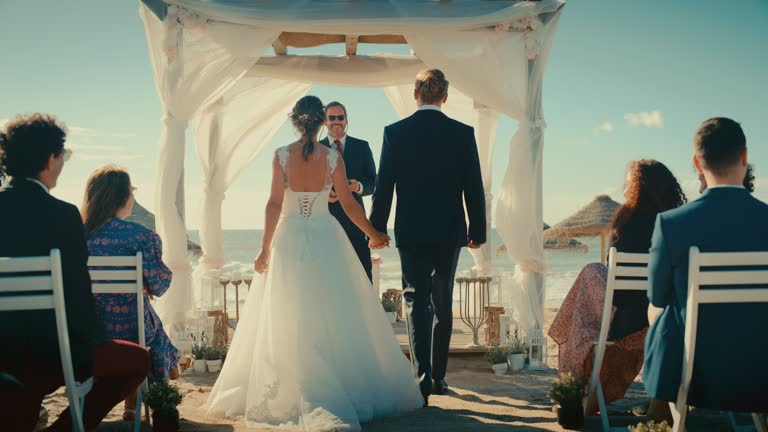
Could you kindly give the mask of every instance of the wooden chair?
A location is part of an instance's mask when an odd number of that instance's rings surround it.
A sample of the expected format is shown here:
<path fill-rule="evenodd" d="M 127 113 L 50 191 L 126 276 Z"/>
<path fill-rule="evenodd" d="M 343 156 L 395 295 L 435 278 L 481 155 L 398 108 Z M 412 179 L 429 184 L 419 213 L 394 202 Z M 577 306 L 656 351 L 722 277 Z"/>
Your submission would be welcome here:
<path fill-rule="evenodd" d="M 54 310 L 60 356 L 68 400 L 69 400 L 73 429 L 78 432 L 85 432 L 83 422 L 84 400 L 93 385 L 93 378 L 91 377 L 81 382 L 76 381 L 72 361 L 64 298 L 60 250 L 52 249 L 49 256 L 13 258 L 0 258 L 0 294 L 7 294 L 0 303 L 0 311 L 9 311 Z"/>
<path fill-rule="evenodd" d="M 142 255 L 139 251 L 135 256 L 91 256 L 88 260 L 89 271 L 92 282 L 92 293 L 97 294 L 130 294 L 136 296 L 137 306 L 138 340 L 139 345 L 146 349 L 145 334 L 144 309 L 144 293 L 142 259 Z M 140 430 L 142 398 L 142 393 L 148 391 L 148 384 L 146 378 L 138 390 L 137 405 L 139 412 L 135 419 L 134 428 L 136 432 Z M 144 406 L 147 424 L 151 424 L 149 406 L 145 402 Z"/>
<path fill-rule="evenodd" d="M 676 402 L 670 402 L 670 408 L 674 421 L 673 432 L 682 432 L 686 431 L 687 399 L 694 368 L 699 309 L 699 305 L 710 304 L 760 303 L 768 303 L 768 289 L 745 288 L 737 289 L 715 289 L 711 288 L 701 289 L 702 286 L 741 286 L 768 285 L 768 270 L 733 270 L 733 268 L 744 268 L 750 266 L 768 267 L 768 252 L 701 253 L 698 247 L 692 246 L 689 251 L 688 295 L 687 300 L 682 376 Z M 752 416 L 757 431 L 766 432 L 765 416 L 755 412 Z M 701 271 L 702 267 L 706 267 L 707 271 Z"/>
<path fill-rule="evenodd" d="M 587 403 L 585 407 L 585 416 L 594 402 L 595 395 L 597 397 L 602 429 L 607 432 L 612 429 L 609 422 L 604 396 L 600 380 L 600 373 L 605 353 L 606 347 L 614 343 L 607 341 L 611 320 L 614 292 L 619 291 L 648 291 L 648 266 L 649 254 L 633 253 L 621 253 L 613 246 L 609 251 L 607 283 L 600 331 L 598 339 L 595 343 L 593 368 L 587 389 Z M 614 430 L 627 430 L 622 427 Z"/>

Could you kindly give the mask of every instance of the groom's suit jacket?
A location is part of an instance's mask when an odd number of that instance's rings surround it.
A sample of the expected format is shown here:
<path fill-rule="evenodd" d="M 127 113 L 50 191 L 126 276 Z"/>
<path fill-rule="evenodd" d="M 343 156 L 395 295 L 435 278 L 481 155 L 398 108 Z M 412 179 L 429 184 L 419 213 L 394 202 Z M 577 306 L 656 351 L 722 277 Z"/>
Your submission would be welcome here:
<path fill-rule="evenodd" d="M 96 315 L 87 264 L 88 254 L 83 225 L 77 208 L 50 195 L 38 184 L 28 180 L 13 180 L 12 184 L 0 189 L 0 257 L 48 256 L 52 248 L 58 248 L 61 253 L 62 275 L 68 328 L 73 362 L 76 370 L 83 372 L 89 371 L 92 363 L 92 345 L 102 343 L 105 339 L 104 330 Z M 39 359 L 49 355 L 54 365 L 59 363 L 57 334 L 53 311 L 24 311 L 20 312 L 0 312 L 0 331 L 4 335 L 0 350 L 0 355 L 6 361 L 22 361 L 27 358 Z"/>
<path fill-rule="evenodd" d="M 395 236 L 398 248 L 444 247 L 464 247 L 468 238 L 478 243 L 486 243 L 486 230 L 485 197 L 477 148 L 473 128 L 450 118 L 440 111 L 426 109 L 417 111 L 412 115 L 400 121 L 385 127 L 378 179 L 370 217 L 372 223 L 377 230 L 386 232 L 394 193 L 397 193 Z M 469 223 L 468 228 L 465 217 L 465 202 Z"/>
<path fill-rule="evenodd" d="M 647 392 L 654 398 L 666 401 L 676 401 L 681 376 L 688 288 L 689 247 L 698 246 L 702 252 L 768 251 L 768 205 L 755 198 L 742 188 L 712 188 L 705 191 L 699 199 L 681 207 L 658 215 L 650 249 L 648 298 L 653 305 L 664 309 L 650 328 L 646 337 L 643 379 Z M 689 404 L 697 407 L 738 411 L 765 412 L 768 408 L 768 378 L 764 366 L 768 357 L 768 339 L 763 333 L 768 327 L 768 304 L 764 303 L 704 305 L 700 307 L 693 377 L 689 393 Z"/>

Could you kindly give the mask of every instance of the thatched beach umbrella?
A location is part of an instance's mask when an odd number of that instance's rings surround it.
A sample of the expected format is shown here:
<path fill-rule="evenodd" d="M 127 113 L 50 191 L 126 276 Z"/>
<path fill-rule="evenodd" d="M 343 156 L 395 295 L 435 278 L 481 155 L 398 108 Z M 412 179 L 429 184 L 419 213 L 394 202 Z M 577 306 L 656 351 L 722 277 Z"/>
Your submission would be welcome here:
<path fill-rule="evenodd" d="M 544 249 L 553 249 L 575 251 L 580 251 L 585 253 L 588 251 L 588 247 L 584 244 L 572 238 L 560 237 L 548 239 L 544 239 Z M 496 250 L 496 256 L 500 255 L 507 252 L 506 245 L 502 244 Z M 545 232 L 552 227 L 544 221 L 543 225 L 543 229 Z"/>
<path fill-rule="evenodd" d="M 601 262 L 605 261 L 606 238 L 608 234 L 612 218 L 620 204 L 614 201 L 607 195 L 599 195 L 588 204 L 575 213 L 544 232 L 545 241 L 560 238 L 589 237 L 601 236 Z"/>

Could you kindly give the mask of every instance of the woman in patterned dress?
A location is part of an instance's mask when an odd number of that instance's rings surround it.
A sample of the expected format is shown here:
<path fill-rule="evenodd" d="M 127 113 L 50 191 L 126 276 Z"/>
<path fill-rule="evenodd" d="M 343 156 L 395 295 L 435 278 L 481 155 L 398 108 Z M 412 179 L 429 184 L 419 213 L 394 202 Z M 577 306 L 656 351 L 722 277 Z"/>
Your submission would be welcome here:
<path fill-rule="evenodd" d="M 105 166 L 94 171 L 88 179 L 81 214 L 84 221 L 88 247 L 90 256 L 129 256 L 141 251 L 144 285 L 144 313 L 146 346 L 150 353 L 152 366 L 149 377 L 150 381 L 174 379 L 179 375 L 179 351 L 172 344 L 149 300 L 163 295 L 171 285 L 172 273 L 162 260 L 162 245 L 158 235 L 145 227 L 125 220 L 131 213 L 134 202 L 134 188 L 126 171 L 113 166 Z M 109 337 L 138 343 L 137 306 L 135 296 L 130 294 L 94 294 L 97 313 Z M 124 420 L 132 420 L 135 416 L 136 392 L 125 400 Z"/>
<path fill-rule="evenodd" d="M 665 165 L 655 160 L 637 160 L 629 163 L 624 192 L 626 200 L 613 216 L 610 245 L 620 252 L 635 253 L 648 253 L 657 214 L 683 205 L 687 200 L 677 180 Z M 604 264 L 592 263 L 583 268 L 566 297 L 548 332 L 559 345 L 559 373 L 570 372 L 580 377 L 586 383 L 591 375 L 594 358 L 594 343 L 599 337 L 608 271 Z M 612 318 L 608 338 L 613 344 L 606 347 L 600 378 L 606 403 L 621 399 L 642 368 L 645 336 L 648 328 L 648 301 L 646 292 L 619 292 L 614 293 Z M 598 407 L 594 404 L 590 411 L 596 412 Z"/>

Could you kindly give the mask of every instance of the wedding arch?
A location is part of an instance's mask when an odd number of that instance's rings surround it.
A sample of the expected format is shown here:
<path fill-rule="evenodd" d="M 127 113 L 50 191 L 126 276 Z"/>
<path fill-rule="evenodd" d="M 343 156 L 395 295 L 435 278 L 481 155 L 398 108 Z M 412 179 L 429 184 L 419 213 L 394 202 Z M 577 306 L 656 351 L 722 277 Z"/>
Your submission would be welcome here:
<path fill-rule="evenodd" d="M 499 116 L 503 114 L 517 121 L 517 131 L 510 141 L 509 159 L 496 202 L 495 225 L 516 268 L 514 282 L 504 286 L 504 301 L 520 313 L 522 322 L 543 324 L 544 264 L 542 229 L 542 166 L 543 144 L 542 83 L 548 55 L 565 0 L 349 0 L 345 1 L 291 0 L 272 2 L 241 0 L 141 0 L 139 12 L 144 24 L 155 82 L 164 112 L 158 157 L 155 207 L 158 231 L 164 241 L 166 262 L 174 273 L 172 286 L 157 308 L 168 328 L 179 317 L 194 310 L 193 277 L 224 264 L 220 209 L 227 189 L 277 132 L 294 102 L 306 94 L 314 83 L 343 86 L 383 88 L 400 118 L 409 115 L 416 109 L 411 94 L 416 73 L 427 66 L 442 69 L 451 82 L 450 101 L 443 110 L 450 116 L 474 126 L 487 198 L 489 228 L 492 221 L 491 161 Z M 183 206 L 185 133 L 190 121 L 204 178 L 204 199 L 200 233 L 203 256 L 194 270 L 186 257 L 187 234 Z M 357 44 L 408 44 L 413 55 L 357 55 Z M 346 52 L 337 56 L 289 56 L 289 49 L 310 47 L 343 43 Z M 479 269 L 489 270 L 493 249 L 490 243 L 472 254 Z"/>

